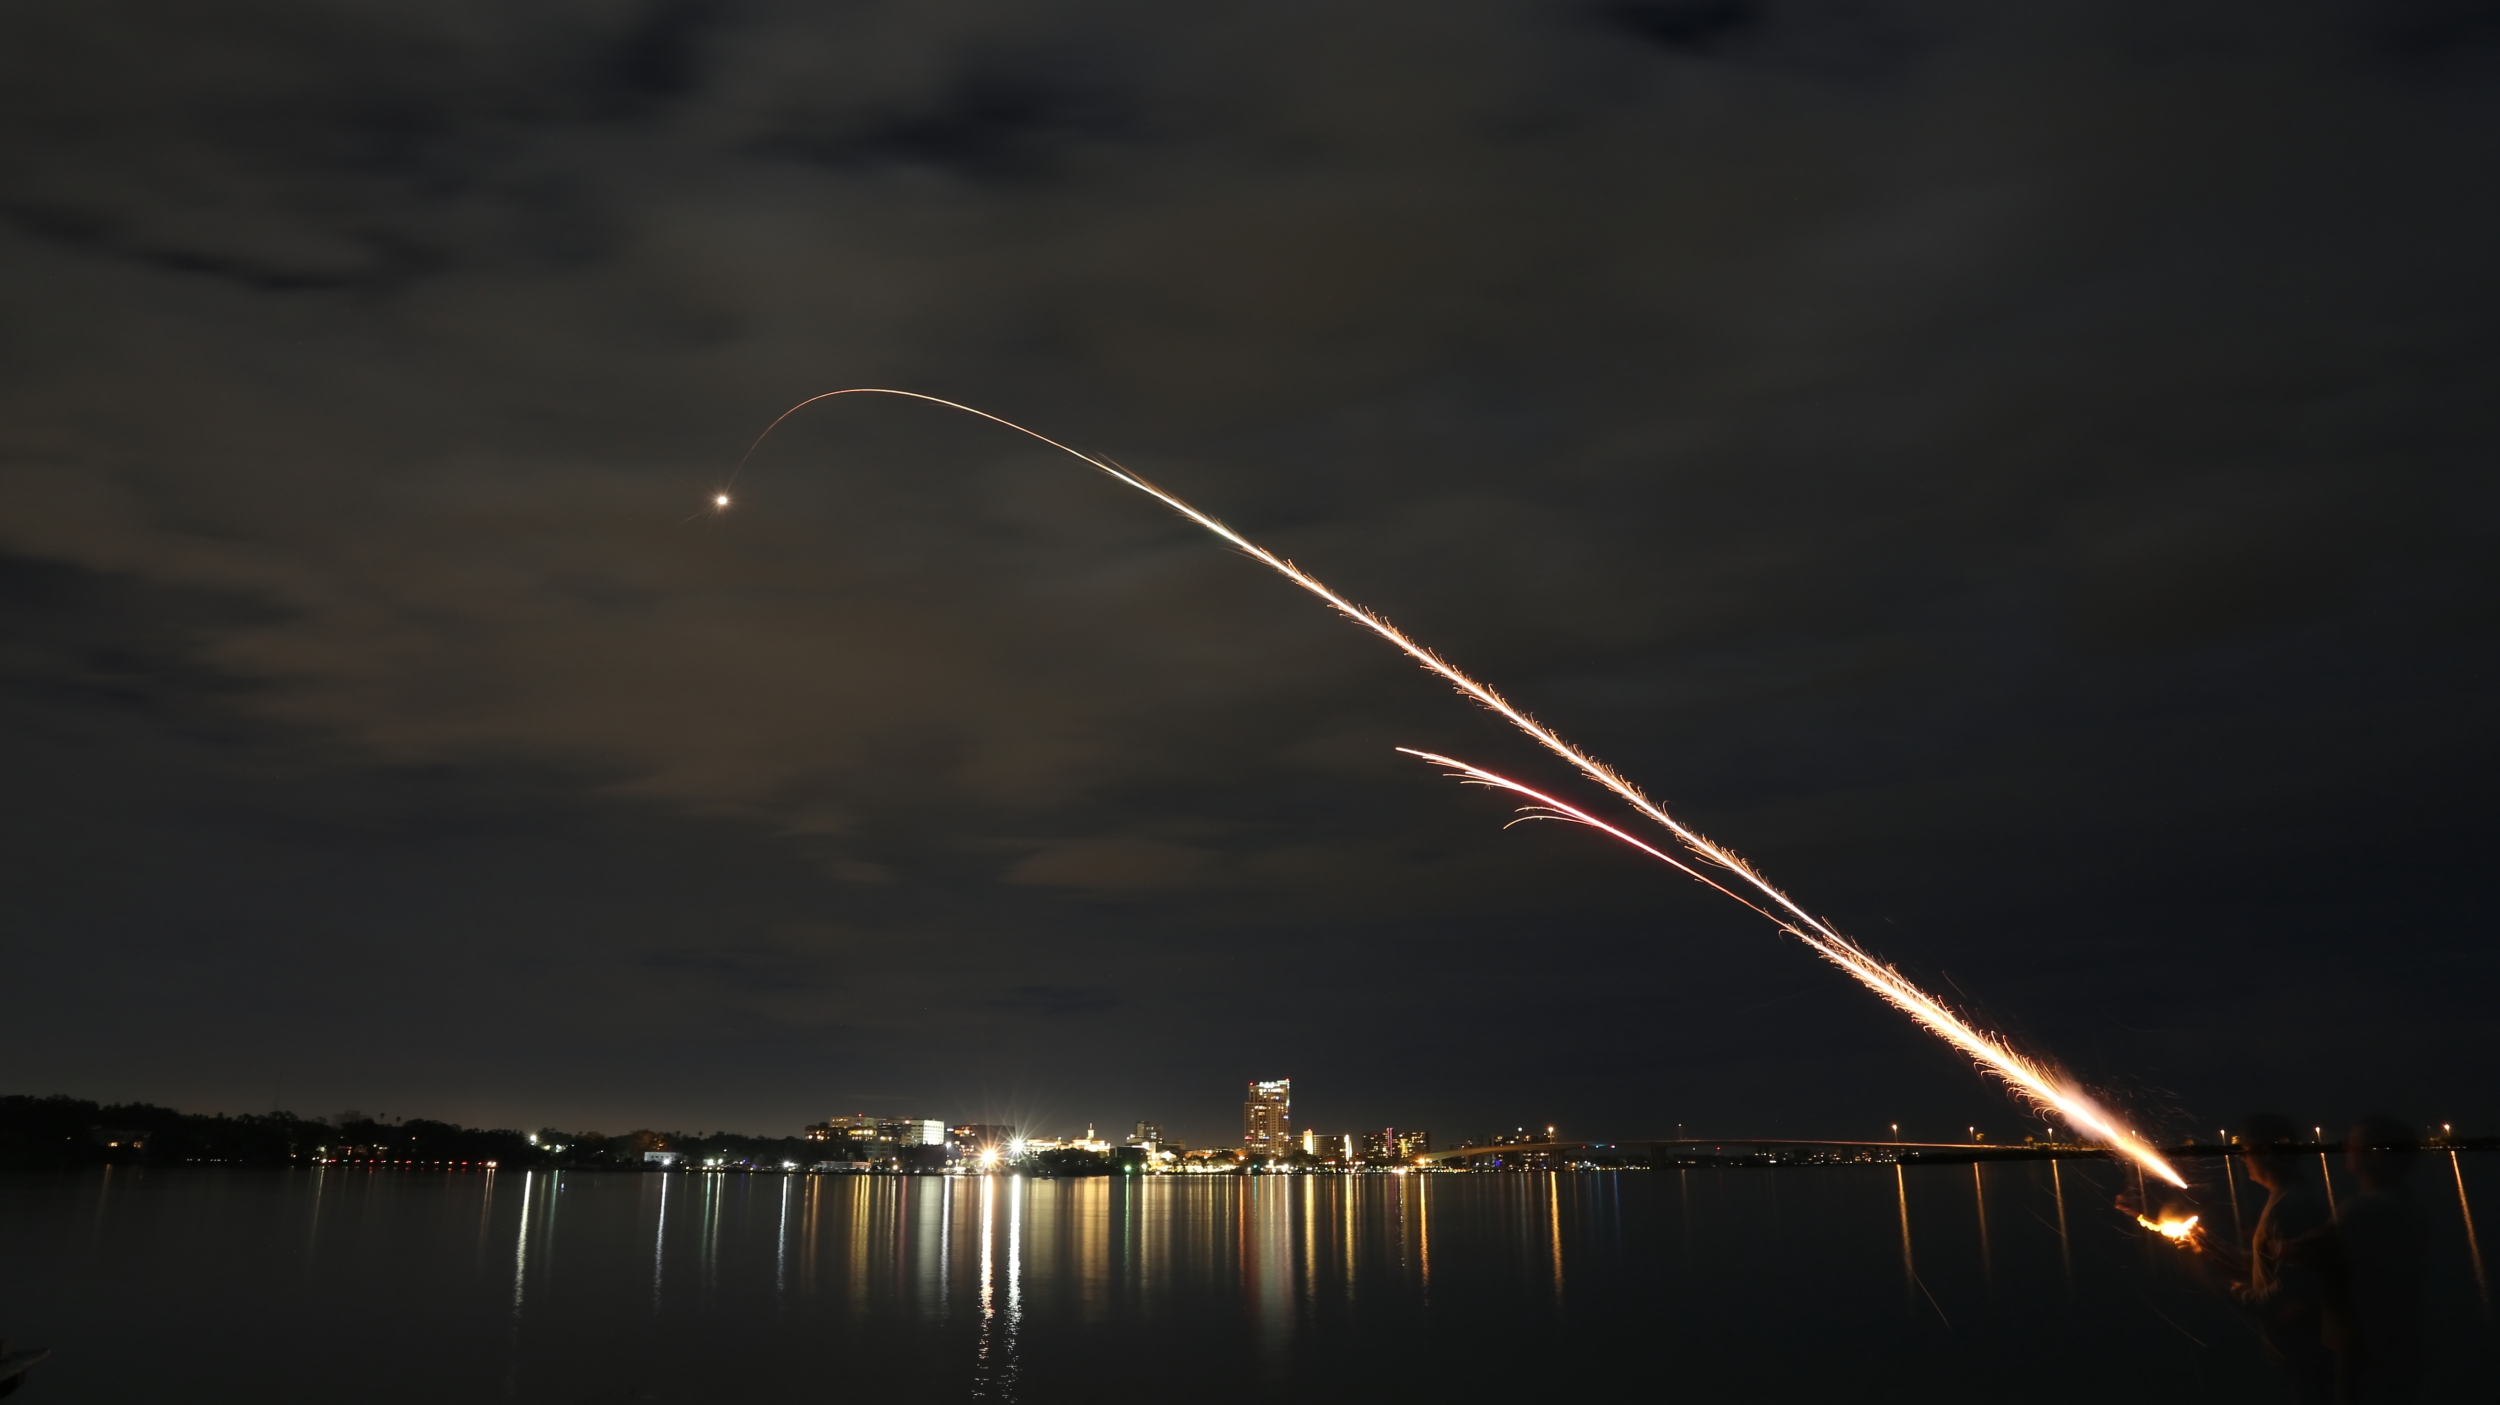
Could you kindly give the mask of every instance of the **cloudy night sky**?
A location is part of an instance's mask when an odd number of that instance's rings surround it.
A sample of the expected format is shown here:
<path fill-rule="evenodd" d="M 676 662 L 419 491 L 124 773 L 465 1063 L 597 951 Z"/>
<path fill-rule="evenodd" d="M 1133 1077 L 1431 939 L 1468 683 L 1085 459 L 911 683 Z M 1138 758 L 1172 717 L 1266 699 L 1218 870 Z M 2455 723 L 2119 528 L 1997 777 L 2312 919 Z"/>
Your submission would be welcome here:
<path fill-rule="evenodd" d="M 10 983 L 2 1089 L 230 1110 L 376 1111 L 498 1125 L 774 1131 L 850 1110 L 1236 1138 L 1243 1079 L 1291 1075 L 1304 1127 L 1428 1126 L 1442 1142 L 1528 1120 L 1591 1136 L 2036 1133 L 2005 1092 L 1753 914 L 1584 830 L 1529 824 L 1392 749 L 1448 751 L 1607 811 L 1603 795 L 1379 643 L 1145 498 L 1030 441 L 927 405 L 857 396 L 810 408 L 755 455 L 725 515 L 701 510 L 758 431 L 791 402 L 837 386 L 898 386 L 973 403 L 1134 467 L 1401 624 L 1627 774 L 1901 968 L 2106 1092 L 2150 1132 L 2201 1135 L 2252 1109 L 2500 1124 L 2494 716 L 2500 714 L 2500 10 L 2486 0 L 1983 4 L 1754 0 L 1318 5 L 486 2 L 97 3 L 0 9 L 0 913 Z"/>

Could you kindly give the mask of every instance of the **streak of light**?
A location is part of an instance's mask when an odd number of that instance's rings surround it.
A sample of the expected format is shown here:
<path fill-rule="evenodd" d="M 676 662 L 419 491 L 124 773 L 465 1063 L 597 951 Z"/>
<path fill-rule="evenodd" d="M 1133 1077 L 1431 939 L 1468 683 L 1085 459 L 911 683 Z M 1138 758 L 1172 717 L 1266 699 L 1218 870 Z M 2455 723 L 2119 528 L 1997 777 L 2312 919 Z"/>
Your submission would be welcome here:
<path fill-rule="evenodd" d="M 553 1234 L 562 1186 L 562 1169 L 551 1170 L 548 1197 L 539 1231 L 540 1245 L 540 1273 L 542 1292 L 552 1284 Z"/>
<path fill-rule="evenodd" d="M 2322 1151 L 2318 1154 L 2321 1165 L 2322 1180 L 2332 1219 L 2340 1223 L 2340 1208 L 2337 1203 L 2332 1180 L 2330 1164 L 2328 1154 Z"/>
<path fill-rule="evenodd" d="M 1559 1195 L 1560 1183 L 1557 1173 L 1548 1172 L 1546 1177 L 1548 1202 L 1552 1289 L 1558 1304 L 1563 1296 L 1565 1284 L 1562 1237 L 1561 1233 Z"/>
<path fill-rule="evenodd" d="M 1903 1166 L 1895 1162 L 1897 1200 L 1901 1237 L 1901 1246 L 1906 1288 L 1917 1288 L 1910 1218 L 1906 1195 L 1906 1182 Z"/>
<path fill-rule="evenodd" d="M 490 1168 L 485 1174 L 480 1190 L 480 1215 L 474 1263 L 481 1272 L 485 1264 L 491 1223 L 491 1211 L 496 1172 Z M 326 1171 L 324 1167 L 316 1170 L 316 1212 L 318 1208 L 318 1191 L 321 1183 L 320 1178 Z"/>
<path fill-rule="evenodd" d="M 1428 1305 L 1430 1289 L 1430 1245 L 1429 1222 L 1430 1203 L 1434 1178 L 1427 1175 L 1414 1183 L 1417 1196 L 1417 1211 L 1420 1284 Z"/>
<path fill-rule="evenodd" d="M 993 1368 L 993 1336 L 997 1315 L 994 1294 L 994 1253 L 996 1178 L 984 1176 L 980 1183 L 979 1262 L 977 1298 L 979 1326 L 973 1399 L 988 1397 Z"/>
<path fill-rule="evenodd" d="M 1906 1182 L 1903 1167 L 1896 1161 L 1895 1168 L 1902 1238 L 1902 1246 L 1905 1276 L 1905 1290 L 1914 1290 L 1927 1301 L 1947 1330 L 1952 1331 L 1951 1322 L 1932 1292 L 1915 1271 L 1910 1219 L 1906 1195 Z"/>
<path fill-rule="evenodd" d="M 666 1227 L 670 1182 L 675 1178 L 664 1171 L 660 1176 L 660 1200 L 658 1210 L 658 1223 L 654 1246 L 652 1289 L 653 1311 L 655 1315 L 661 1311 Z"/>
<path fill-rule="evenodd" d="M 515 1270 L 512 1303 L 515 1319 L 519 1317 L 524 1301 L 530 1221 L 534 1183 L 534 1172 L 525 1173 L 519 1225 L 515 1251 Z"/>
<path fill-rule="evenodd" d="M 1001 1397 L 1012 1399 L 1019 1372 L 1018 1340 L 1023 1310 L 1021 1213 L 1024 1199 L 1024 1177 L 1018 1175 L 1009 1177 L 1009 1202 L 1005 1308 L 1001 1340 L 1000 1365 Z"/>
<path fill-rule="evenodd" d="M 1337 1182 L 1343 1213 L 1342 1249 L 1344 1286 L 1345 1297 L 1349 1302 L 1353 1299 L 1357 1257 L 1355 1189 L 1361 1183 L 1355 1178 L 1339 1177 Z"/>
<path fill-rule="evenodd" d="M 1306 1303 L 1316 1302 L 1316 1287 L 1318 1248 L 1317 1236 L 1319 1215 L 1316 1196 L 1317 1176 L 1301 1176 L 1304 1187 L 1300 1217 L 1299 1232 L 1303 1274 L 1302 1300 Z"/>
<path fill-rule="evenodd" d="M 1446 769 L 1463 782 L 1518 794 L 1533 801 L 1512 824 L 1541 819 L 1559 820 L 1597 830 L 1686 874 L 1769 918 L 1898 1009 L 2030 1097 L 2109 1141 L 2145 1168 L 2181 1189 L 2187 1183 L 2147 1142 L 2116 1125 L 2092 1100 L 1995 1036 L 1975 1029 L 1894 969 L 1814 919 L 1791 923 L 1668 853 L 1557 798 L 1497 774 L 1447 756 L 1401 747 L 1400 751 Z"/>
<path fill-rule="evenodd" d="M 1852 974 L 1917 1021 L 1954 1043 L 2021 1093 L 2107 1141 L 2179 1189 L 2187 1183 L 2152 1147 L 2114 1122 L 2092 1100 L 1994 1038 L 1971 1029 L 1945 1007 L 1801 907 L 1736 855 L 1675 819 L 1634 784 L 1371 611 L 1348 600 L 1289 561 L 1265 550 L 1217 519 L 1123 467 L 976 408 L 918 392 L 862 387 L 826 392 L 797 402 L 763 429 L 719 493 L 725 497 L 748 460 L 781 423 L 808 406 L 837 397 L 864 394 L 919 400 L 980 418 L 1055 448 L 1148 496 L 1262 564 L 1385 641 L 1670 832 L 1692 854 L 1753 890 L 1768 907 L 1743 897 L 1648 845 L 1637 846 L 1762 914 Z M 1619 832 L 1583 816 L 1582 821 L 1638 844 Z M 1488 782 L 1523 791 L 1517 784 L 1490 777 Z"/>
<path fill-rule="evenodd" d="M 817 1262 L 821 1231 L 820 1225 L 824 1178 L 820 1176 L 809 1176 L 806 1181 L 805 1204 L 801 1231 L 802 1249 L 801 1260 L 802 1296 L 812 1302 L 817 1284 Z"/>
<path fill-rule="evenodd" d="M 2450 1157 L 2473 1270 L 2479 1293 L 2486 1308 L 2491 1303 L 2490 1292 L 2483 1259 L 2463 1180 L 2457 1151 L 2450 1149 Z"/>
<path fill-rule="evenodd" d="M 787 1261 L 791 1193 L 793 1188 L 793 1178 L 785 1174 L 782 1181 L 776 1240 L 774 1284 L 777 1307 L 781 1306 L 786 1293 Z"/>
<path fill-rule="evenodd" d="M 957 1182 L 950 1178 L 938 1182 L 939 1214 L 936 1263 L 938 1321 L 946 1322 L 951 1310 L 950 1289 L 950 1272 L 953 1249 L 952 1228 L 952 1208 Z"/>
<path fill-rule="evenodd" d="M 1993 1282 L 1993 1263 L 1986 1206 L 1983 1167 L 1975 1160 L 1972 1164 L 1975 1203 L 1978 1224 L 1979 1240 L 1983 1263 L 1983 1275 L 1988 1281 Z"/>
<path fill-rule="evenodd" d="M 2245 1240 L 2246 1235 L 2236 1185 L 2236 1176 L 2233 1167 L 2234 1156 L 2226 1155 L 2222 1158 L 2225 1168 L 2227 1185 L 2234 1223 L 2234 1244 Z"/>

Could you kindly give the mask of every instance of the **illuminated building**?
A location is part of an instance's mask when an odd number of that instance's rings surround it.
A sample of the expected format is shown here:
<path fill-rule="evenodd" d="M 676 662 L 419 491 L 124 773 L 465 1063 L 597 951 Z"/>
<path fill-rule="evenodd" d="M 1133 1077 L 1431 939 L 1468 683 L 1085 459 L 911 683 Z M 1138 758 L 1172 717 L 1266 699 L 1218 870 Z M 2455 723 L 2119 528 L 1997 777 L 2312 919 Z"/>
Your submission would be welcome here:
<path fill-rule="evenodd" d="M 960 1154 L 976 1157 L 985 1152 L 1001 1151 L 1016 1138 L 1013 1127 L 990 1124 L 964 1124 L 948 1128 L 948 1139 Z"/>
<path fill-rule="evenodd" d="M 1159 1147 L 1168 1140 L 1159 1122 L 1143 1119 L 1136 1123 L 1128 1144 L 1152 1147 Z"/>
<path fill-rule="evenodd" d="M 879 1119 L 864 1113 L 831 1118 L 822 1123 L 808 1125 L 804 1130 L 804 1138 L 811 1141 L 868 1141 L 876 1139 Z"/>
<path fill-rule="evenodd" d="M 875 1126 L 876 1140 L 899 1146 L 944 1146 L 948 1141 L 946 1125 L 935 1119 L 880 1119 Z"/>
<path fill-rule="evenodd" d="M 1431 1144 L 1430 1132 L 1422 1130 L 1399 1130 L 1392 1127 L 1360 1135 L 1360 1155 L 1366 1159 L 1388 1159 L 1405 1160 L 1429 1151 Z"/>
<path fill-rule="evenodd" d="M 1363 1139 L 1354 1134 L 1320 1134 L 1306 1129 L 1301 1135 L 1301 1148 L 1304 1153 L 1333 1162 L 1350 1163 L 1357 1159 L 1357 1141 Z"/>
<path fill-rule="evenodd" d="M 1290 1101 L 1290 1079 L 1252 1081 L 1248 1086 L 1248 1098 L 1243 1107 L 1243 1147 L 1253 1154 L 1286 1152 L 1292 1148 Z"/>

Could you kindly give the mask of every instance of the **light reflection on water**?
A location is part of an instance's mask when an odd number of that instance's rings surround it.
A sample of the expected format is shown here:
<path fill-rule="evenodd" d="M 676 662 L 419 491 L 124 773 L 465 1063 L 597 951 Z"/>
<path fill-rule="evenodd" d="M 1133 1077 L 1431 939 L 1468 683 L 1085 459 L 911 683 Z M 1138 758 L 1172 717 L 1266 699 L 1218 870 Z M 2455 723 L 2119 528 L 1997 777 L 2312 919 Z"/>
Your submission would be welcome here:
<path fill-rule="evenodd" d="M 29 1401 L 218 1395 L 222 1381 L 266 1385 L 268 1360 L 357 1380 L 360 1399 L 712 1400 L 747 1390 L 829 1387 L 913 1400 L 1051 1401 L 1089 1395 L 1116 1381 L 1186 1382 L 1199 1399 L 1258 1398 L 1284 1387 L 1371 1391 L 1387 1398 L 1551 1383 L 1784 1393 L 1845 1389 L 1858 1398 L 1909 1398 L 2018 1385 L 2033 1399 L 2244 1399 L 2264 1393 L 2256 1342 L 2168 1244 L 2154 1245 L 2108 1207 L 2130 1176 L 2089 1162 L 2008 1165 L 1365 1177 L 941 1178 L 129 1169 L 0 1179 L 0 1241 L 14 1246 L 0 1290 L 0 1332 L 58 1349 Z M 2426 1156 L 2415 1190 L 2435 1232 L 2436 1380 L 2462 1381 L 2491 1362 L 2486 1280 L 2470 1213 L 2500 1166 Z M 2227 1167 L 2206 1164 L 2203 1203 L 2237 1196 Z"/>

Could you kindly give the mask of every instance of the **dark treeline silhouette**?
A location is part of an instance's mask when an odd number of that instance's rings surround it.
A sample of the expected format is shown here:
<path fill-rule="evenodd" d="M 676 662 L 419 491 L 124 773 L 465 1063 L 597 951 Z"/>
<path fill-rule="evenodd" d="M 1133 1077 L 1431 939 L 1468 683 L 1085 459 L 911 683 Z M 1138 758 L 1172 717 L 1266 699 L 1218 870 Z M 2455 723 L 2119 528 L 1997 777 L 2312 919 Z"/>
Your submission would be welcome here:
<path fill-rule="evenodd" d="M 1026 1163 L 1034 1174 L 1046 1176 L 1073 1176 L 1108 1175 L 1119 1169 L 1114 1157 L 1105 1153 L 1097 1153 L 1078 1147 L 1065 1147 L 1045 1150 L 1032 1155 Z"/>
<path fill-rule="evenodd" d="M 718 1132 L 700 1135 L 644 1129 L 613 1136 L 587 1131 L 480 1129 L 426 1119 L 388 1119 L 351 1113 L 312 1119 L 287 1112 L 260 1114 L 194 1114 L 145 1103 L 104 1104 L 65 1096 L 0 1096 L 0 1169 L 25 1170 L 115 1164 L 173 1165 L 195 1163 L 262 1165 L 308 1164 L 323 1160 L 496 1164 L 502 1167 L 643 1168 L 645 1151 L 675 1151 L 690 1165 L 716 1160 L 724 1166 L 772 1168 L 859 1156 L 849 1145 Z"/>

